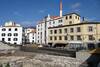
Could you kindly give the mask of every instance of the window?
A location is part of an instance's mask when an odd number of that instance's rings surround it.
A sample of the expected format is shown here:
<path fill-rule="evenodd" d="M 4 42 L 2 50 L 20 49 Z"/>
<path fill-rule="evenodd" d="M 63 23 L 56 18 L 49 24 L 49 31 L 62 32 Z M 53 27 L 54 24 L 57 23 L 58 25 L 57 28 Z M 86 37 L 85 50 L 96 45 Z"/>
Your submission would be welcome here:
<path fill-rule="evenodd" d="M 77 35 L 77 40 L 82 40 L 80 35 Z"/>
<path fill-rule="evenodd" d="M 72 16 L 69 16 L 70 19 L 72 19 Z"/>
<path fill-rule="evenodd" d="M 12 36 L 12 34 L 10 33 L 8 33 L 8 36 Z"/>
<path fill-rule="evenodd" d="M 41 40 L 42 38 L 42 31 L 41 33 Z"/>
<path fill-rule="evenodd" d="M 19 39 L 15 38 L 12 40 L 16 41 Z"/>
<path fill-rule="evenodd" d="M 74 36 L 70 36 L 70 39 L 73 40 L 74 40 Z"/>
<path fill-rule="evenodd" d="M 65 33 L 67 33 L 67 28 L 64 29 Z"/>
<path fill-rule="evenodd" d="M 3 33 L 2 34 L 1 36 L 5 36 L 7 34 Z"/>
<path fill-rule="evenodd" d="M 34 40 L 34 37 L 33 38 Z"/>
<path fill-rule="evenodd" d="M 75 31 L 74 30 L 73 28 L 70 28 L 70 31 L 71 33 Z"/>
<path fill-rule="evenodd" d="M 18 44 L 16 42 L 13 44 Z"/>
<path fill-rule="evenodd" d="M 50 30 L 50 34 L 54 33 L 52 32 L 54 31 Z"/>
<path fill-rule="evenodd" d="M 14 36 L 18 36 L 18 33 L 14 33 Z"/>
<path fill-rule="evenodd" d="M 55 21 L 53 21 L 53 24 L 55 24 Z"/>
<path fill-rule="evenodd" d="M 78 16 L 78 21 L 80 19 Z"/>
<path fill-rule="evenodd" d="M 74 17 L 77 19 L 77 16 Z"/>
<path fill-rule="evenodd" d="M 91 26 L 89 26 L 88 29 L 89 32 L 92 32 L 93 31 L 93 27 Z"/>
<path fill-rule="evenodd" d="M 34 36 L 34 33 L 31 35 Z"/>
<path fill-rule="evenodd" d="M 77 32 L 81 32 L 81 28 L 79 27 L 77 27 Z"/>
<path fill-rule="evenodd" d="M 11 31 L 11 28 L 7 29 L 10 31 Z"/>
<path fill-rule="evenodd" d="M 19 29 L 15 28 L 15 32 L 16 31 Z"/>
<path fill-rule="evenodd" d="M 66 21 L 68 19 L 67 15 L 66 17 Z"/>
<path fill-rule="evenodd" d="M 41 34 L 42 36 L 42 31 Z"/>
<path fill-rule="evenodd" d="M 39 25 L 38 26 L 39 28 Z"/>
<path fill-rule="evenodd" d="M 11 41 L 11 38 L 8 38 L 8 41 Z"/>
<path fill-rule="evenodd" d="M 90 35 L 88 36 L 89 40 L 94 40 L 96 39 L 92 36 L 94 35 Z"/>
<path fill-rule="evenodd" d="M 62 29 L 59 29 L 59 33 L 62 33 Z"/>
<path fill-rule="evenodd" d="M 4 29 L 3 27 L 2 31 L 6 31 L 5 27 Z"/>
<path fill-rule="evenodd" d="M 31 41 L 34 43 L 34 40 Z"/>
<path fill-rule="evenodd" d="M 65 36 L 64 39 L 67 40 L 68 40 L 67 36 Z"/>
<path fill-rule="evenodd" d="M 62 40 L 62 38 L 63 37 L 59 36 L 59 40 Z"/>
<path fill-rule="evenodd" d="M 52 36 L 50 36 L 50 40 L 52 40 Z"/>
<path fill-rule="evenodd" d="M 69 21 L 69 24 L 72 24 L 72 21 Z"/>
<path fill-rule="evenodd" d="M 55 35 L 54 40 L 57 40 L 57 37 Z"/>
<path fill-rule="evenodd" d="M 57 32 L 57 30 L 54 30 L 55 35 Z"/>
<path fill-rule="evenodd" d="M 5 41 L 5 38 L 2 38 L 2 41 Z"/>
<path fill-rule="evenodd" d="M 48 23 L 51 25 L 51 22 Z"/>
<path fill-rule="evenodd" d="M 39 32 L 39 29 L 38 30 Z"/>
<path fill-rule="evenodd" d="M 61 20 L 59 20 L 59 23 L 63 21 Z"/>

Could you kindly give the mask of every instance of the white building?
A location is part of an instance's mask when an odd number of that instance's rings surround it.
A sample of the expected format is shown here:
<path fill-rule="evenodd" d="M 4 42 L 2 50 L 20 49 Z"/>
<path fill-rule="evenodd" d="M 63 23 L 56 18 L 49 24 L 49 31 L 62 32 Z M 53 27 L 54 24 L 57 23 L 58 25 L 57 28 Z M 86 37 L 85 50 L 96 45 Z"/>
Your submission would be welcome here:
<path fill-rule="evenodd" d="M 36 27 L 36 33 L 37 37 L 35 38 L 37 38 L 36 43 L 39 44 L 45 44 L 45 25 L 44 21 L 39 21 L 41 22 L 37 24 Z"/>
<path fill-rule="evenodd" d="M 36 31 L 35 30 L 29 33 L 28 34 L 27 36 L 29 40 L 29 43 L 36 43 Z"/>
<path fill-rule="evenodd" d="M 36 29 L 34 28 L 26 28 L 25 31 L 26 43 L 36 43 Z"/>
<path fill-rule="evenodd" d="M 62 12 L 62 0 L 60 0 L 60 15 L 58 16 L 51 16 L 49 15 L 46 17 L 36 25 L 36 29 L 37 33 L 36 31 L 37 39 L 36 43 L 39 44 L 47 44 L 48 42 L 48 28 L 51 27 L 59 26 L 63 25 L 63 21 Z M 56 19 L 57 19 L 57 20 L 56 21 Z M 58 19 L 59 19 L 59 20 L 58 21 Z"/>
<path fill-rule="evenodd" d="M 5 25 L 0 27 L 0 41 L 7 42 L 8 43 L 21 45 L 22 43 L 22 34 L 23 30 L 21 29 L 23 29 L 20 25 L 15 23 L 11 21 L 10 22 L 6 22 Z"/>
<path fill-rule="evenodd" d="M 37 33 L 36 31 L 37 38 L 36 43 L 39 44 L 47 44 L 48 42 L 48 28 L 51 27 L 59 26 L 63 25 L 63 18 L 58 16 L 51 16 L 49 15 L 46 17 L 36 25 L 36 29 Z M 56 21 L 56 19 L 57 19 L 57 20 Z M 58 19 L 59 19 L 59 20 L 58 21 Z"/>
<path fill-rule="evenodd" d="M 31 32 L 37 30 L 35 28 L 27 27 L 29 28 L 25 28 L 25 35 L 26 35 Z"/>

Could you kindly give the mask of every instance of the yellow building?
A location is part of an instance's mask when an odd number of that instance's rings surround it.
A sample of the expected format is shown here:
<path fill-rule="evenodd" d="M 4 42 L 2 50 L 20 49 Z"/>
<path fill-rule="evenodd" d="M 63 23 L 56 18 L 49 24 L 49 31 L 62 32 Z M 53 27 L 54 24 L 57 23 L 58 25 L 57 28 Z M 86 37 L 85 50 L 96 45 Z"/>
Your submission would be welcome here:
<path fill-rule="evenodd" d="M 63 18 L 63 23 L 65 23 L 61 26 L 51 27 L 49 27 L 48 32 L 48 44 L 52 45 L 53 46 L 68 46 L 70 48 L 76 48 L 74 49 L 79 48 L 89 48 L 91 49 L 96 47 L 100 47 L 100 29 L 99 31 L 100 27 L 100 23 L 98 22 L 87 22 L 89 21 L 80 22 L 80 17 L 79 15 L 75 13 L 71 13 L 71 14 L 64 15 Z"/>

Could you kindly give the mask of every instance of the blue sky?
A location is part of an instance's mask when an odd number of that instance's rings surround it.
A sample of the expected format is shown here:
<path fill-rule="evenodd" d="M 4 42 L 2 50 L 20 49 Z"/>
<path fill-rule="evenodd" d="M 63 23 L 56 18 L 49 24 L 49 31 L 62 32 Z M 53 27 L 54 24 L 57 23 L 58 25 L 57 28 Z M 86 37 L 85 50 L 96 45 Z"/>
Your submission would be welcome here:
<path fill-rule="evenodd" d="M 47 14 L 54 15 L 59 15 L 59 0 L 0 0 L 0 25 L 4 24 L 4 22 L 8 21 L 12 20 L 10 21 L 14 21 L 18 23 L 19 23 L 24 26 L 35 26 L 37 23 L 37 21 L 41 20 L 43 17 L 49 15 Z M 85 19 L 92 21 L 90 20 L 96 21 L 100 21 L 100 0 L 63 0 L 63 14 L 65 14 L 71 12 L 75 12 L 79 13 L 83 18 L 83 16 L 87 18 Z"/>

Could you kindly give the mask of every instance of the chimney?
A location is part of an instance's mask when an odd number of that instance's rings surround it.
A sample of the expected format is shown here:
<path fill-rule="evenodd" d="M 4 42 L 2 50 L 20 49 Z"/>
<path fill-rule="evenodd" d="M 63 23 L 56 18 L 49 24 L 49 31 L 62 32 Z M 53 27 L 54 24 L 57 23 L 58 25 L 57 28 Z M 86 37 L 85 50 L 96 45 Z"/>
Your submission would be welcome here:
<path fill-rule="evenodd" d="M 60 17 L 62 17 L 62 0 L 60 0 Z"/>
<path fill-rule="evenodd" d="M 85 17 L 84 18 L 83 16 L 82 21 L 85 21 Z"/>

